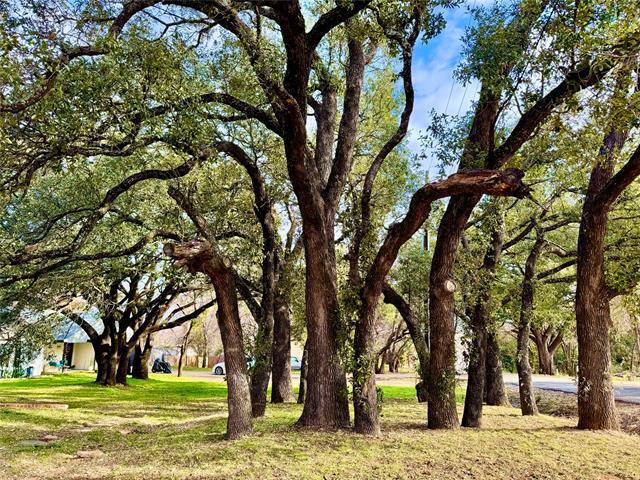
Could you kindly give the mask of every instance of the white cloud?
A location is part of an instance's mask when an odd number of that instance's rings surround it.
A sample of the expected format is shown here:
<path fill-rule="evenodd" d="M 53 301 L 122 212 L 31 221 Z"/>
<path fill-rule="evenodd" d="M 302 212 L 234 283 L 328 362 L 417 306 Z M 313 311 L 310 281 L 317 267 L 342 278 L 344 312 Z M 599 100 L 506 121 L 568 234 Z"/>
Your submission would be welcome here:
<path fill-rule="evenodd" d="M 458 65 L 463 47 L 462 40 L 466 26 L 471 21 L 471 15 L 467 9 L 462 8 L 447 12 L 447 26 L 441 34 L 426 45 L 420 46 L 416 52 L 413 70 L 413 78 L 416 98 L 414 111 L 411 121 L 408 143 L 410 150 L 414 153 L 424 153 L 419 138 L 430 123 L 432 110 L 438 113 L 446 113 L 450 115 L 464 114 L 470 107 L 477 97 L 479 86 L 475 80 L 465 86 L 454 78 L 454 71 Z M 435 176 L 436 161 L 428 156 L 423 167 L 430 170 L 431 176 Z M 477 4 L 489 4 L 494 0 L 479 0 Z"/>

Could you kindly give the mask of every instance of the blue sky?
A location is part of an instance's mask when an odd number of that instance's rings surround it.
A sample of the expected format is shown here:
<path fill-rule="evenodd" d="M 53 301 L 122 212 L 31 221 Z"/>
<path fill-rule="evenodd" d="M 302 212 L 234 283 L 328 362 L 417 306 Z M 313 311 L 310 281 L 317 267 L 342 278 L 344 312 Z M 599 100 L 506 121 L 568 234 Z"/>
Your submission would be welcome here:
<path fill-rule="evenodd" d="M 447 24 L 442 33 L 428 43 L 417 46 L 414 56 L 413 77 L 416 99 L 415 106 L 410 125 L 409 148 L 414 154 L 425 153 L 419 138 L 429 124 L 432 110 L 451 115 L 464 114 L 478 96 L 479 84 L 475 80 L 465 86 L 454 78 L 454 72 L 459 62 L 462 49 L 462 39 L 465 29 L 474 21 L 468 6 L 487 5 L 494 0 L 470 0 L 468 4 L 445 12 Z M 436 178 L 436 160 L 428 156 L 423 164 L 424 168 L 429 170 L 431 178 Z"/>

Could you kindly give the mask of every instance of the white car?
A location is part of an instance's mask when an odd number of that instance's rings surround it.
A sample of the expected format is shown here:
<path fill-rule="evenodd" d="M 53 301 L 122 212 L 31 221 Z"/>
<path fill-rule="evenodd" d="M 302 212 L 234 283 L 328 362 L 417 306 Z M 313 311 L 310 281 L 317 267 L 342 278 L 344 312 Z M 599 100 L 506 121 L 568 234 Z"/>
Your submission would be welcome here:
<path fill-rule="evenodd" d="M 212 375 L 226 375 L 226 367 L 224 362 L 219 362 L 213 366 L 212 371 Z M 301 363 L 298 357 L 292 356 L 291 359 L 291 370 L 301 370 Z M 247 359 L 247 366 L 248 368 L 252 367 L 255 363 L 255 359 L 251 357 Z"/>
<path fill-rule="evenodd" d="M 226 366 L 224 362 L 225 361 L 217 363 L 213 366 L 212 370 L 212 374 L 215 375 L 226 375 Z M 248 368 L 252 367 L 255 363 L 255 359 L 252 357 L 248 357 L 246 358 L 247 366 Z"/>

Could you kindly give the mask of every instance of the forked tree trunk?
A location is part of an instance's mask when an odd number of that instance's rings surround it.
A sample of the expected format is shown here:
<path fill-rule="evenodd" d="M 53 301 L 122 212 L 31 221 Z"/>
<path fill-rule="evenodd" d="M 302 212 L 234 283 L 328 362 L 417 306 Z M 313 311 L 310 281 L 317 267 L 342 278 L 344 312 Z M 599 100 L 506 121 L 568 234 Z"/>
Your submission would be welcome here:
<path fill-rule="evenodd" d="M 533 389 L 532 376 L 532 371 L 529 359 L 529 342 L 531 318 L 533 311 L 535 271 L 537 260 L 541 252 L 544 241 L 539 235 L 526 261 L 524 277 L 522 285 L 521 300 L 521 306 L 517 337 L 517 342 L 516 363 L 519 381 L 519 392 L 522 415 L 537 415 L 538 411 Z"/>
<path fill-rule="evenodd" d="M 532 326 L 532 338 L 536 346 L 538 357 L 538 373 L 546 375 L 555 375 L 556 371 L 554 359 L 555 352 L 562 342 L 562 332 L 557 333 L 555 337 L 551 338 L 550 329 L 543 330 L 537 327 Z"/>
<path fill-rule="evenodd" d="M 284 143 L 288 161 L 288 170 L 298 202 L 302 219 L 306 272 L 305 303 L 308 349 L 308 367 L 304 407 L 298 425 L 327 428 L 345 428 L 349 426 L 349 408 L 346 375 L 339 356 L 340 342 L 346 339 L 339 311 L 335 249 L 335 221 L 341 194 L 353 161 L 359 115 L 359 105 L 364 75 L 365 62 L 362 41 L 351 38 L 348 40 L 349 58 L 347 66 L 343 109 L 339 127 L 334 159 L 331 158 L 332 131 L 331 120 L 322 114 L 323 126 L 321 136 L 326 135 L 331 138 L 324 151 L 316 150 L 315 160 L 317 173 L 310 171 L 302 172 L 302 166 L 306 164 L 306 104 L 308 95 L 306 83 L 311 65 L 309 57 L 297 62 L 300 68 L 298 82 L 304 77 L 305 85 L 295 93 L 300 113 L 287 125 Z M 295 129 L 299 129 L 300 135 L 296 138 L 292 137 Z M 287 79 L 293 81 L 295 77 L 287 75 Z"/>
<path fill-rule="evenodd" d="M 373 362 L 375 359 L 374 345 L 375 332 L 373 327 L 378 300 L 383 291 L 386 276 L 391 268 L 402 245 L 411 238 L 429 216 L 432 202 L 437 199 L 462 193 L 481 193 L 504 196 L 524 196 L 528 190 L 521 181 L 523 175 L 521 171 L 511 169 L 499 172 L 489 170 L 457 173 L 442 181 L 425 185 L 413 195 L 407 213 L 403 219 L 391 226 L 367 274 L 361 296 L 361 306 L 355 331 L 354 354 L 357 364 L 354 370 L 354 408 L 356 420 L 356 431 L 367 434 L 379 431 Z M 445 399 L 453 403 L 453 419 L 457 427 L 457 413 L 455 407 L 455 358 L 450 370 L 444 368 L 438 371 L 436 380 L 432 377 L 434 362 L 432 355 L 429 376 L 431 385 L 436 384 L 440 390 L 437 402 Z M 441 289 L 452 297 L 454 289 L 450 280 L 443 279 Z M 431 419 L 433 397 L 431 387 L 428 411 Z M 445 411 L 451 413 L 448 409 L 439 410 L 435 418 L 442 419 L 441 413 Z M 455 356 L 452 337 L 450 356 Z M 444 385 L 449 377 L 454 384 Z M 430 284 L 440 285 L 439 280 Z M 455 327 L 450 333 L 455 336 Z M 441 353 L 447 350 L 442 348 Z"/>
<path fill-rule="evenodd" d="M 271 402 L 277 403 L 294 402 L 291 380 L 291 324 L 289 308 L 282 298 L 278 297 L 275 302 L 274 321 L 273 350 L 272 385 Z"/>
<path fill-rule="evenodd" d="M 486 371 L 485 388 L 485 404 L 495 406 L 511 406 L 504 388 L 504 384 L 501 357 L 497 334 L 493 329 L 489 329 L 487 337 Z"/>

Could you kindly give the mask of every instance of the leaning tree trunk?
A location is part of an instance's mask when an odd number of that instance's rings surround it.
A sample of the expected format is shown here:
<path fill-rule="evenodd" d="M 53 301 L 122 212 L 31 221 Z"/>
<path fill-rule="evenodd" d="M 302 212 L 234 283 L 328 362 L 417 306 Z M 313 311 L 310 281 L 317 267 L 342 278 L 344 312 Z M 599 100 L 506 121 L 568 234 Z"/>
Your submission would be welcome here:
<path fill-rule="evenodd" d="M 524 277 L 522 286 L 520 318 L 518 327 L 517 342 L 516 364 L 518 373 L 519 383 L 519 392 L 522 415 L 537 415 L 538 411 L 533 389 L 532 375 L 532 371 L 529 359 L 529 343 L 531 316 L 533 312 L 534 290 L 534 280 L 536 263 L 541 251 L 543 243 L 543 239 L 539 235 L 526 261 Z"/>
<path fill-rule="evenodd" d="M 271 403 L 275 403 L 294 402 L 291 380 L 291 324 L 289 308 L 287 304 L 282 298 L 278 297 L 275 302 L 274 319 L 273 352 L 272 381 Z"/>
<path fill-rule="evenodd" d="M 165 254 L 176 260 L 179 265 L 184 265 L 191 273 L 202 272 L 208 276 L 214 287 L 218 308 L 217 315 L 225 360 L 228 395 L 227 394 L 228 412 L 226 438 L 235 439 L 252 432 L 252 423 L 251 400 L 238 302 L 234 273 L 227 259 L 220 254 L 216 245 L 207 240 L 196 240 L 177 245 L 167 243 L 164 247 Z M 189 215 L 200 227 L 200 231 L 205 231 L 204 222 L 182 194 L 176 190 L 171 190 L 170 193 Z"/>
<path fill-rule="evenodd" d="M 416 387 L 417 398 L 419 402 L 427 402 L 428 398 L 428 387 L 429 349 L 427 341 L 427 331 L 426 324 L 421 324 L 415 315 L 409 304 L 405 301 L 403 297 L 392 288 L 389 284 L 385 284 L 383 288 L 384 299 L 385 303 L 392 304 L 397 310 L 405 322 L 415 349 L 418 361 L 418 373 L 420 380 Z"/>
<path fill-rule="evenodd" d="M 485 404 L 495 406 L 511 406 L 505 391 L 502 367 L 501 355 L 496 331 L 489 329 L 487 337 L 486 372 L 485 385 Z"/>

